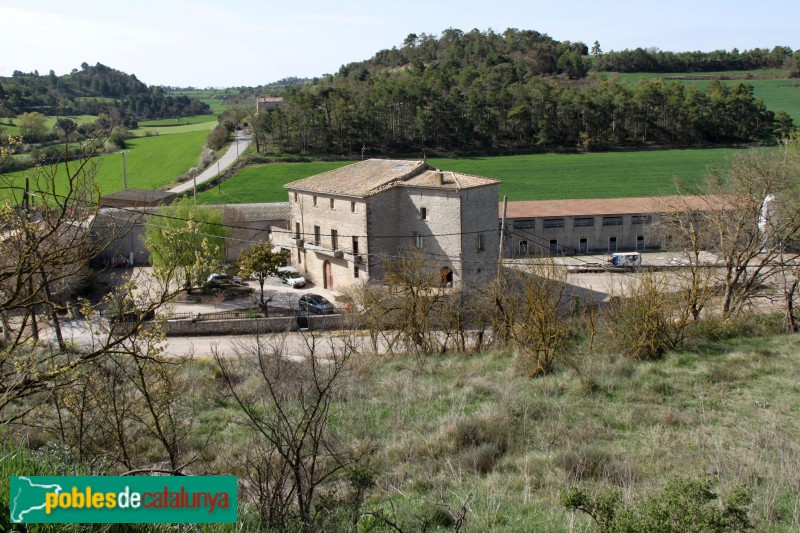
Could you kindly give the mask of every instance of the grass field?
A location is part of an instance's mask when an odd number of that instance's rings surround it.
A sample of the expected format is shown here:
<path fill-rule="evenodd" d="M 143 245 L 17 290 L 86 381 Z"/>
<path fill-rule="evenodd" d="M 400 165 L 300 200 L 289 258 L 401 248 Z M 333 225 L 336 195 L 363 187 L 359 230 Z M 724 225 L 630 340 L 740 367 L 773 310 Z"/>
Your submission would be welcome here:
<path fill-rule="evenodd" d="M 50 116 L 46 117 L 45 127 L 47 132 L 51 132 L 56 122 L 57 118 L 67 118 L 72 120 L 78 124 L 83 124 L 92 123 L 96 121 L 98 117 L 93 115 L 80 115 L 76 116 L 70 116 L 56 117 Z M 20 134 L 19 129 L 16 124 L 16 119 L 14 119 L 14 124 L 10 123 L 12 119 L 6 118 L 0 118 L 0 128 L 4 129 L 6 134 L 9 135 L 19 136 Z"/>
<path fill-rule="evenodd" d="M 131 132 L 137 136 L 158 135 L 169 135 L 178 134 L 201 131 L 207 133 L 211 131 L 218 123 L 216 119 L 201 122 L 183 123 L 175 123 L 167 125 L 141 126 L 137 129 Z"/>
<path fill-rule="evenodd" d="M 782 109 L 792 116 L 796 124 L 800 122 L 800 79 L 788 79 L 786 71 L 766 70 L 757 71 L 741 71 L 698 73 L 636 73 L 626 74 L 604 73 L 609 76 L 617 75 L 622 79 L 634 83 L 641 78 L 696 78 L 677 80 L 688 85 L 693 85 L 701 89 L 706 89 L 710 82 L 710 79 L 702 79 L 716 76 L 727 77 L 745 78 L 749 75 L 756 76 L 756 79 L 741 79 L 721 80 L 725 83 L 744 83 L 753 85 L 755 97 L 762 99 L 769 110 L 775 111 Z M 763 76 L 771 79 L 759 79 Z"/>
<path fill-rule="evenodd" d="M 551 154 L 453 159 L 430 159 L 429 163 L 438 168 L 493 178 L 501 180 L 500 195 L 509 195 L 509 201 L 554 199 L 630 197 L 674 194 L 676 177 L 690 184 L 699 181 L 710 166 L 723 163 L 736 151 L 729 149 L 698 149 L 694 150 L 676 150 L 572 154 Z M 322 162 L 318 163 L 280 163 L 248 167 L 223 184 L 220 192 L 216 189 L 201 193 L 198 198 L 201 203 L 239 203 L 288 201 L 283 184 L 348 164 L 340 162 Z"/>
<path fill-rule="evenodd" d="M 247 167 L 219 187 L 198 194 L 198 203 L 206 204 L 237 203 L 286 202 L 288 197 L 283 185 L 290 182 L 346 165 L 348 162 L 316 162 L 312 163 L 279 163 Z"/>
<path fill-rule="evenodd" d="M 128 187 L 139 189 L 158 189 L 170 184 L 190 168 L 198 164 L 199 156 L 207 135 L 206 131 L 138 138 L 129 140 L 126 150 L 126 166 Z M 118 152 L 94 158 L 97 165 L 96 183 L 102 193 L 110 193 L 123 189 L 122 158 Z M 24 181 L 24 172 L 11 173 L 15 181 Z M 57 180 L 64 176 L 63 165 L 58 168 Z M 61 188 L 56 192 L 64 192 Z"/>
<path fill-rule="evenodd" d="M 215 114 L 207 114 L 205 115 L 199 115 L 175 118 L 144 121 L 139 122 L 139 127 L 178 127 L 188 125 L 193 125 L 218 120 Z"/>

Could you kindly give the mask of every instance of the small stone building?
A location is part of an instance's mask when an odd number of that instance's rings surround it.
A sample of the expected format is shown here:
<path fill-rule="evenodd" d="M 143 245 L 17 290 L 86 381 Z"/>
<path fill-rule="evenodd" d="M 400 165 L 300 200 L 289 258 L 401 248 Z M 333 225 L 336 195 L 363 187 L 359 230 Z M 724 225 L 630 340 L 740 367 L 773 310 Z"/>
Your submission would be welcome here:
<path fill-rule="evenodd" d="M 275 234 L 274 244 L 292 249 L 293 264 L 311 281 L 325 288 L 337 290 L 382 277 L 385 261 L 416 253 L 444 285 L 454 286 L 474 283 L 496 272 L 499 241 L 497 214 L 498 180 L 438 170 L 421 161 L 369 159 L 287 184 L 291 209 L 290 234 Z"/>

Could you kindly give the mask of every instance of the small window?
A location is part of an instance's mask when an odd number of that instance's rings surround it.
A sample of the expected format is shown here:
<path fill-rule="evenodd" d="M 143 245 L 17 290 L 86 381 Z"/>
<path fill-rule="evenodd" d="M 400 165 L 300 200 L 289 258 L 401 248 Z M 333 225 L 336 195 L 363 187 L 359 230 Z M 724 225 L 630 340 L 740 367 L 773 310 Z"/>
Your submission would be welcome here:
<path fill-rule="evenodd" d="M 603 226 L 612 226 L 623 225 L 623 216 L 603 216 Z"/>
<path fill-rule="evenodd" d="M 298 201 L 298 193 L 296 192 L 294 192 L 293 195 L 294 202 L 297 203 Z"/>
<path fill-rule="evenodd" d="M 427 220 L 427 208 L 423 207 L 421 207 L 420 210 L 420 219 L 423 220 Z"/>
<path fill-rule="evenodd" d="M 352 239 L 352 250 L 354 255 L 358 254 L 359 252 L 359 241 L 357 236 L 353 236 Z"/>
<path fill-rule="evenodd" d="M 313 196 L 313 205 L 315 208 L 318 204 L 318 200 L 317 196 Z"/>
<path fill-rule="evenodd" d="M 355 278 L 359 278 L 359 269 L 358 265 L 354 265 L 353 273 L 353 277 Z"/>
<path fill-rule="evenodd" d="M 351 212 L 354 213 L 356 212 L 356 202 L 352 201 L 350 202 Z"/>
<path fill-rule="evenodd" d="M 295 237 L 296 239 L 300 239 L 301 237 L 301 233 L 300 224 L 301 223 L 297 222 L 295 224 Z"/>
<path fill-rule="evenodd" d="M 651 221 L 651 217 L 648 215 L 633 215 L 632 218 L 632 224 L 649 224 Z"/>
<path fill-rule="evenodd" d="M 319 245 L 319 244 L 321 240 L 321 230 L 320 226 L 315 225 L 314 228 L 314 244 Z"/>
<path fill-rule="evenodd" d="M 334 198 L 330 198 L 329 202 L 330 204 L 330 209 L 333 210 L 335 209 L 335 200 Z"/>
<path fill-rule="evenodd" d="M 553 218 L 549 219 L 543 219 L 543 228 L 546 229 L 559 228 L 563 228 L 565 224 L 563 218 Z"/>
<path fill-rule="evenodd" d="M 337 250 L 338 248 L 338 231 L 332 228 L 331 233 L 331 245 L 333 250 Z"/>
<path fill-rule="evenodd" d="M 592 227 L 595 225 L 595 221 L 594 217 L 578 217 L 574 219 L 574 227 Z"/>
<path fill-rule="evenodd" d="M 479 251 L 483 251 L 484 249 L 484 237 L 482 233 L 480 233 L 476 235 L 476 250 Z"/>
<path fill-rule="evenodd" d="M 535 229 L 535 225 L 536 219 L 529 219 L 527 220 L 515 220 L 513 224 L 515 229 Z"/>
<path fill-rule="evenodd" d="M 413 236 L 414 246 L 418 249 L 422 249 L 423 245 L 423 240 L 422 235 L 416 232 L 413 232 Z"/>

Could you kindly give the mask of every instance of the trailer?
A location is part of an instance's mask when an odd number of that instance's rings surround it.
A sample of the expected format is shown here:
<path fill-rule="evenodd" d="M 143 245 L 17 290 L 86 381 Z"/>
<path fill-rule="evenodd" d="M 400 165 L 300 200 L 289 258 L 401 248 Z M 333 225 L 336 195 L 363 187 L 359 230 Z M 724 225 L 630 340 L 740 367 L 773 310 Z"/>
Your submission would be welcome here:
<path fill-rule="evenodd" d="M 622 252 L 620 253 L 612 253 L 609 262 L 615 267 L 634 269 L 641 266 L 641 254 L 638 252 Z"/>

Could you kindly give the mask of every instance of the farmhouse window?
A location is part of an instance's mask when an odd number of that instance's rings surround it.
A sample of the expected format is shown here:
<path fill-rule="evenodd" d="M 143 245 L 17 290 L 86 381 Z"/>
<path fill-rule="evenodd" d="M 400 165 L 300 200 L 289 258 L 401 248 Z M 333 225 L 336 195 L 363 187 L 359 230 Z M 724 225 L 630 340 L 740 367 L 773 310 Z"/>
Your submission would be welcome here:
<path fill-rule="evenodd" d="M 293 194 L 293 199 L 296 204 L 298 201 L 298 194 L 299 193 L 295 192 Z"/>
<path fill-rule="evenodd" d="M 314 228 L 314 244 L 318 246 L 321 241 L 321 230 L 320 226 L 315 225 Z"/>
<path fill-rule="evenodd" d="M 355 213 L 354 212 L 356 211 L 356 202 L 352 201 L 351 202 L 351 212 Z"/>
<path fill-rule="evenodd" d="M 427 220 L 427 208 L 423 207 L 421 207 L 420 210 L 420 220 Z"/>
<path fill-rule="evenodd" d="M 318 203 L 318 199 L 317 196 L 313 196 L 313 206 L 316 207 L 317 207 Z"/>
<path fill-rule="evenodd" d="M 648 215 L 633 215 L 632 218 L 632 224 L 647 224 L 651 223 L 651 217 Z"/>
<path fill-rule="evenodd" d="M 297 222 L 295 224 L 295 237 L 296 239 L 300 239 L 301 237 L 301 233 L 300 224 L 301 223 Z"/>
<path fill-rule="evenodd" d="M 482 233 L 480 233 L 476 235 L 476 250 L 479 251 L 483 251 L 484 249 L 484 237 Z"/>
<path fill-rule="evenodd" d="M 422 235 L 421 235 L 417 232 L 413 232 L 413 236 L 414 246 L 418 249 L 422 249 L 423 247 L 423 240 Z"/>
<path fill-rule="evenodd" d="M 335 209 L 335 200 L 334 198 L 330 198 L 329 202 L 330 204 L 330 209 L 333 210 Z"/>
<path fill-rule="evenodd" d="M 544 229 L 560 228 L 564 228 L 565 223 L 563 218 L 552 218 L 548 219 L 543 219 L 543 225 Z"/>
<path fill-rule="evenodd" d="M 359 252 L 359 244 L 358 237 L 353 235 L 352 240 L 352 250 L 354 255 L 358 254 Z"/>
<path fill-rule="evenodd" d="M 355 278 L 359 278 L 359 269 L 358 265 L 354 265 L 353 276 Z"/>
<path fill-rule="evenodd" d="M 576 217 L 573 223 L 574 227 L 593 227 L 595 224 L 595 217 Z"/>
<path fill-rule="evenodd" d="M 331 233 L 331 242 L 332 250 L 337 250 L 338 248 L 338 231 L 332 228 Z"/>
<path fill-rule="evenodd" d="M 529 219 L 525 220 L 516 220 L 513 224 L 515 229 L 535 229 L 535 225 L 536 221 L 535 219 Z"/>
<path fill-rule="evenodd" d="M 623 216 L 603 216 L 603 226 L 612 226 L 623 225 Z"/>

